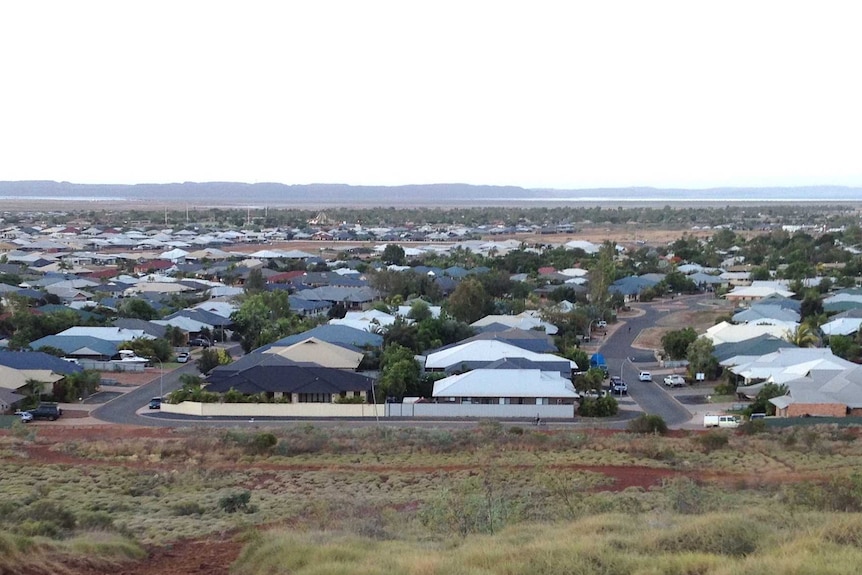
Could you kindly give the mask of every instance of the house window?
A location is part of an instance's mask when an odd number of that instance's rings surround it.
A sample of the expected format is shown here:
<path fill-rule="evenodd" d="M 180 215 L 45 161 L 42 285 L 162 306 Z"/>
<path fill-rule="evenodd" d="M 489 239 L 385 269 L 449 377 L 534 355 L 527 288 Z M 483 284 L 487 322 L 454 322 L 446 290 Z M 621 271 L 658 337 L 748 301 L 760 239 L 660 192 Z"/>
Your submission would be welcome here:
<path fill-rule="evenodd" d="M 331 403 L 331 395 L 322 393 L 305 393 L 303 394 L 299 394 L 299 402 L 304 403 Z"/>

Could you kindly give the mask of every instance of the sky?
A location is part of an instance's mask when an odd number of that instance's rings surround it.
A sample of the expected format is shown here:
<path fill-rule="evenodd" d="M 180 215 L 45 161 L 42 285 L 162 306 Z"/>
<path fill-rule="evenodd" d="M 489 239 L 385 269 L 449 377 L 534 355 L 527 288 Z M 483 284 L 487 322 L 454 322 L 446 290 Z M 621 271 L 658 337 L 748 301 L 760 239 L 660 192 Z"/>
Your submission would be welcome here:
<path fill-rule="evenodd" d="M 458 182 L 546 188 L 862 185 L 862 35 L 858 31 L 862 6 L 852 1 L 540 1 L 289 1 L 151 0 L 141 1 L 34 1 L 0 3 L 0 180 L 54 180 L 81 183 L 148 183 L 221 181 L 385 185 Z"/>

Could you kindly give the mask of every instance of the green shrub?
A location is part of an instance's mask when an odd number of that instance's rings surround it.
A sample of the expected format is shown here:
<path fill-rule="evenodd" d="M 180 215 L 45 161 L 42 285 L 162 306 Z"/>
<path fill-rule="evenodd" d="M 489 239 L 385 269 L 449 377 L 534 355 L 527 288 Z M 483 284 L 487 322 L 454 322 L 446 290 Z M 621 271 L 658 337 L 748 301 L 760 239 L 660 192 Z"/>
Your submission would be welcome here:
<path fill-rule="evenodd" d="M 227 513 L 235 513 L 237 512 L 252 513 L 256 511 L 256 507 L 250 504 L 251 493 L 248 491 L 242 491 L 244 492 L 230 494 L 225 496 L 220 499 L 218 504 L 221 509 Z"/>
<path fill-rule="evenodd" d="M 256 434 L 252 439 L 249 446 L 249 450 L 256 454 L 261 454 L 270 453 L 279 441 L 273 433 L 265 432 Z"/>
<path fill-rule="evenodd" d="M 618 414 L 618 403 L 614 398 L 609 395 L 598 399 L 588 398 L 582 399 L 578 409 L 578 414 L 584 417 L 608 417 Z"/>
<path fill-rule="evenodd" d="M 202 515 L 206 512 L 205 508 L 196 502 L 180 502 L 172 506 L 173 515 L 179 516 Z"/>
<path fill-rule="evenodd" d="M 524 433 L 524 428 L 519 426 L 512 426 L 508 428 L 507 432 L 512 435 L 523 435 Z"/>
<path fill-rule="evenodd" d="M 102 511 L 86 511 L 78 514 L 78 518 L 77 525 L 79 529 L 88 530 L 108 530 L 114 528 L 114 522 L 113 518 L 109 513 Z"/>
<path fill-rule="evenodd" d="M 655 434 L 665 435 L 668 430 L 666 423 L 661 416 L 650 414 L 643 414 L 638 417 L 630 421 L 627 426 L 627 430 L 634 433 Z"/>
<path fill-rule="evenodd" d="M 767 432 L 767 427 L 766 422 L 762 419 L 754 419 L 744 422 L 739 428 L 740 432 L 746 435 L 752 435 Z"/>
<path fill-rule="evenodd" d="M 692 440 L 702 447 L 706 453 L 721 449 L 727 446 L 729 442 L 728 434 L 720 431 L 711 431 L 695 436 Z"/>
<path fill-rule="evenodd" d="M 761 529 L 757 524 L 740 520 L 740 517 L 732 515 L 710 515 L 662 532 L 657 538 L 656 545 L 660 550 L 675 553 L 704 553 L 731 556 L 746 556 L 756 551 L 758 542 L 762 537 Z"/>

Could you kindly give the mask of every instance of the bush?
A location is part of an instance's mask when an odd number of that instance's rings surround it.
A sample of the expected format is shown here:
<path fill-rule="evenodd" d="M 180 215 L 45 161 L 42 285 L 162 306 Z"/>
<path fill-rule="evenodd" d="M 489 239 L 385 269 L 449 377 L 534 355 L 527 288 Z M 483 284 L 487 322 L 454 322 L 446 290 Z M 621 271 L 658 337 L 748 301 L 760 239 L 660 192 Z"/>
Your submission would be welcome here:
<path fill-rule="evenodd" d="M 250 505 L 250 500 L 251 494 L 248 490 L 243 492 L 226 495 L 219 500 L 219 507 L 227 513 L 233 513 L 237 512 L 252 513 L 257 510 L 254 506 Z"/>
<path fill-rule="evenodd" d="M 762 419 L 752 419 L 754 420 L 749 420 L 742 424 L 739 428 L 740 432 L 746 435 L 752 435 L 767 432 L 767 427 L 766 422 Z"/>
<path fill-rule="evenodd" d="M 179 516 L 202 515 L 205 513 L 205 509 L 197 502 L 182 502 L 172 506 L 173 515 Z"/>
<path fill-rule="evenodd" d="M 278 440 L 274 434 L 267 432 L 263 433 L 260 433 L 254 436 L 250 443 L 249 449 L 255 454 L 262 454 L 271 452 L 273 448 L 277 445 Z"/>
<path fill-rule="evenodd" d="M 666 423 L 660 415 L 644 414 L 633 420 L 631 420 L 627 426 L 628 431 L 633 433 L 656 434 L 665 435 L 668 430 Z"/>
<path fill-rule="evenodd" d="M 582 399 L 578 410 L 578 414 L 584 417 L 609 417 L 617 414 L 618 410 L 618 403 L 614 398 L 609 395 L 598 399 L 588 398 Z"/>
<path fill-rule="evenodd" d="M 712 431 L 693 437 L 694 441 L 702 447 L 706 453 L 726 447 L 729 443 L 729 439 L 726 433 L 719 431 Z"/>

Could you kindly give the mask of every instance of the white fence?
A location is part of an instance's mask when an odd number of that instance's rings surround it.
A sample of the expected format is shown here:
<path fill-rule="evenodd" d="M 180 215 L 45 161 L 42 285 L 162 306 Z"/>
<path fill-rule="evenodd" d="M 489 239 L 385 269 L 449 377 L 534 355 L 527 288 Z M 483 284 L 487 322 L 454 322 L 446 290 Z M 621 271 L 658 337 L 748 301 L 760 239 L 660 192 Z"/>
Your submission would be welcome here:
<path fill-rule="evenodd" d="M 575 405 L 505 405 L 406 403 L 394 403 L 382 405 L 366 404 L 294 403 L 206 403 L 188 401 L 177 404 L 162 403 L 161 412 L 203 417 L 259 417 L 358 418 L 390 417 L 425 418 L 514 418 L 534 419 L 538 416 L 542 419 L 570 419 L 574 417 Z"/>
<path fill-rule="evenodd" d="M 301 403 L 206 403 L 188 401 L 177 404 L 161 403 L 161 412 L 207 417 L 300 417 L 319 418 L 342 417 L 361 418 L 368 417 L 383 416 L 384 410 L 382 405 L 366 404 Z"/>
<path fill-rule="evenodd" d="M 92 370 L 96 370 L 104 372 L 131 372 L 140 373 L 145 371 L 146 363 L 126 362 L 100 361 L 83 359 L 79 359 L 77 364 L 85 369 Z"/>
<path fill-rule="evenodd" d="M 573 418 L 576 406 L 572 405 L 530 405 L 468 404 L 423 403 L 391 403 L 386 405 L 386 416 L 390 417 L 445 418 L 474 418 L 478 417 L 497 418 L 528 418 L 533 419 L 537 416 L 543 419 L 562 419 Z"/>

